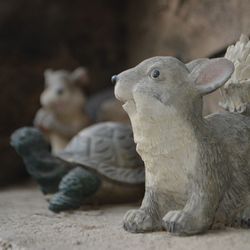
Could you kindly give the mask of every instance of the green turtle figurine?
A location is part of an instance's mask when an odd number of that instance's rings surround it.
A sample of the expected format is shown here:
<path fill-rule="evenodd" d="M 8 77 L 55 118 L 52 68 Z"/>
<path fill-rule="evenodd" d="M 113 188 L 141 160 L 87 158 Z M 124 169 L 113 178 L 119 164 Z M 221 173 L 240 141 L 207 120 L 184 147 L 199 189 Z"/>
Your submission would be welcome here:
<path fill-rule="evenodd" d="M 144 165 L 138 153 L 137 155 L 131 127 L 124 124 L 113 122 L 103 122 L 89 127 L 83 130 L 74 137 L 69 143 L 64 150 L 54 155 L 50 153 L 48 144 L 42 133 L 38 129 L 31 127 L 20 128 L 11 135 L 11 144 L 23 159 L 29 174 L 38 182 L 44 194 L 54 193 L 49 202 L 49 209 L 55 212 L 72 209 L 77 209 L 84 203 L 117 203 L 137 200 L 143 196 L 144 188 Z"/>

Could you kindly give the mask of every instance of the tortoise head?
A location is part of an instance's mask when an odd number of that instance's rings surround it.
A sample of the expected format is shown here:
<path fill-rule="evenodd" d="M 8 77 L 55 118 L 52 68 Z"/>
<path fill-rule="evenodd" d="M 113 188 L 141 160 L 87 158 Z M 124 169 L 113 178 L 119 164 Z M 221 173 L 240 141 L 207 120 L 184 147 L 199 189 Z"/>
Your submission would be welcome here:
<path fill-rule="evenodd" d="M 49 144 L 45 139 L 41 131 L 35 128 L 31 127 L 24 127 L 15 131 L 11 136 L 10 140 L 10 144 L 14 147 L 18 154 L 23 155 L 28 153 L 29 154 L 34 151 L 38 151 L 37 150 L 41 151 L 46 150 L 46 152 L 49 148 Z"/>

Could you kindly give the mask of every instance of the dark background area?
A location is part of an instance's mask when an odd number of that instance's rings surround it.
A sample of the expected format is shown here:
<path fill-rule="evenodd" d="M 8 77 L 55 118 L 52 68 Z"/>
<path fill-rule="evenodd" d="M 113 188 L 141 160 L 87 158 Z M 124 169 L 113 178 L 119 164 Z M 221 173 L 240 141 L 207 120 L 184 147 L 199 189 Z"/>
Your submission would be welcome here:
<path fill-rule="evenodd" d="M 71 70 L 81 65 L 86 67 L 90 70 L 91 82 L 89 89 L 90 93 L 110 85 L 110 76 L 126 67 L 125 40 L 127 36 L 123 17 L 126 11 L 126 2 L 113 0 L 91 1 L 73 0 L 75 1 L 51 0 L 1 0 L 0 5 L 0 106 L 2 116 L 0 130 L 1 145 L 0 152 L 1 166 L 0 183 L 7 183 L 23 172 L 21 161 L 9 144 L 9 136 L 13 130 L 26 125 L 31 125 L 34 116 L 39 106 L 39 97 L 44 85 L 43 80 L 43 73 L 46 68 L 58 69 L 62 68 Z"/>
<path fill-rule="evenodd" d="M 43 73 L 46 68 L 58 69 L 62 68 L 71 70 L 81 65 L 89 69 L 91 80 L 89 91 L 90 94 L 111 85 L 110 77 L 114 74 L 134 65 L 147 57 L 158 55 L 174 55 L 185 61 L 200 57 L 207 57 L 220 54 L 230 44 L 235 42 L 242 33 L 250 34 L 250 2 L 246 0 L 154 0 L 121 1 L 113 0 L 94 0 L 90 1 L 80 0 L 0 0 L 0 97 L 1 120 L 0 133 L 0 157 L 1 163 L 0 184 L 7 183 L 14 181 L 24 173 L 21 161 L 9 144 L 9 135 L 16 129 L 22 126 L 30 125 L 39 106 L 39 97 L 44 85 L 43 80 Z"/>

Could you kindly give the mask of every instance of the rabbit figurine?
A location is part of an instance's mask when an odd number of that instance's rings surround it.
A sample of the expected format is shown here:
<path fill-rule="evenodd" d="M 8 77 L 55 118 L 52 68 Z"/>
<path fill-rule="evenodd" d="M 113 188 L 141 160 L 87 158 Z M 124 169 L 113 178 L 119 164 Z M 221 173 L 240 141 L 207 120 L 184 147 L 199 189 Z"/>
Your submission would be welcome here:
<path fill-rule="evenodd" d="M 198 59 L 185 64 L 173 57 L 154 57 L 144 61 L 137 66 L 112 77 L 112 81 L 116 83 L 115 88 L 115 96 L 123 103 L 123 107 L 130 117 L 137 149 L 145 164 L 146 177 L 145 186 L 145 194 L 140 208 L 128 211 L 124 218 L 123 226 L 126 230 L 134 233 L 160 230 L 164 229 L 171 233 L 179 235 L 192 235 L 204 232 L 214 226 L 221 224 L 231 226 L 250 226 L 250 116 L 236 112 L 215 113 L 204 118 L 202 114 L 202 97 L 214 91 L 223 86 L 234 72 L 234 63 L 225 58 L 209 59 Z"/>

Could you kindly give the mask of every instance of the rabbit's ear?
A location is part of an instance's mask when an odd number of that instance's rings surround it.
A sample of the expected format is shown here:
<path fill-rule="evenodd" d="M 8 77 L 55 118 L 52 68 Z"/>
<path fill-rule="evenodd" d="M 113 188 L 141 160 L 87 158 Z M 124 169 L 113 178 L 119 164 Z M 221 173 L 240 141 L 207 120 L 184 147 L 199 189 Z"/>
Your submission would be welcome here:
<path fill-rule="evenodd" d="M 72 83 L 82 87 L 85 86 L 87 86 L 89 82 L 89 75 L 87 69 L 83 67 L 79 67 L 73 71 L 70 76 Z"/>
<path fill-rule="evenodd" d="M 190 74 L 192 81 L 194 81 L 195 86 L 201 95 L 205 95 L 210 93 L 214 91 L 224 85 L 225 83 L 230 77 L 234 70 L 234 64 L 230 61 L 224 58 L 219 58 L 215 59 L 205 60 L 195 63 L 192 68 L 190 64 Z"/>
<path fill-rule="evenodd" d="M 191 73 L 193 71 L 195 67 L 199 66 L 199 67 L 204 63 L 208 62 L 210 60 L 207 58 L 198 58 L 200 59 L 196 59 L 192 61 L 190 61 L 190 62 L 186 64 L 186 66 Z"/>

